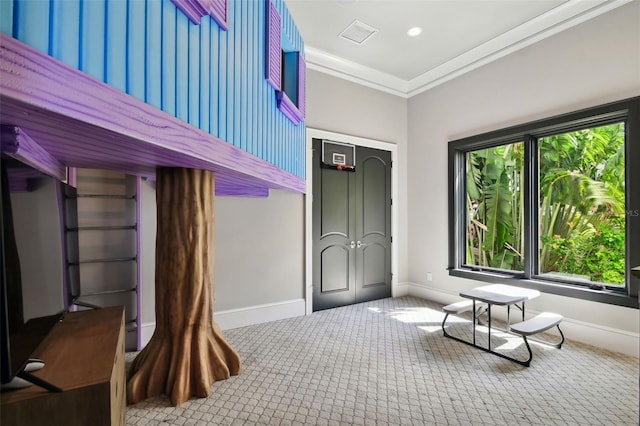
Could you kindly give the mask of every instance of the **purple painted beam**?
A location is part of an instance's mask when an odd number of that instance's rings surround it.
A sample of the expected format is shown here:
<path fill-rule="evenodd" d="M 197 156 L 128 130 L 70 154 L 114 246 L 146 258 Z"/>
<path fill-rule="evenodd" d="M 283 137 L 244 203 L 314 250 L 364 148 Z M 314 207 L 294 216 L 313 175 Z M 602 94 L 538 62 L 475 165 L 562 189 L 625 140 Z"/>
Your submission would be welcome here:
<path fill-rule="evenodd" d="M 229 187 L 231 188 L 220 190 L 217 187 L 215 192 L 216 196 L 230 196 L 248 198 L 267 198 L 269 195 L 269 188 L 251 188 L 245 189 L 234 187 Z"/>
<path fill-rule="evenodd" d="M 225 196 L 259 197 L 269 197 L 269 188 L 265 186 L 255 186 L 255 184 L 249 181 L 243 182 L 242 179 L 236 178 L 231 178 L 226 174 L 216 174 L 215 190 L 215 194 Z M 144 178 L 155 182 L 156 178 L 155 170 L 152 172 L 144 174 Z M 138 173 L 127 173 L 136 175 Z M 70 171 L 76 169 L 70 168 Z"/>
<path fill-rule="evenodd" d="M 1 147 L 1 151 L 6 154 L 26 164 L 43 173 L 56 178 L 61 181 L 66 180 L 66 167 L 44 149 L 23 130 L 18 127 L 6 125 L 2 125 L 0 129 Z"/>
<path fill-rule="evenodd" d="M 36 180 L 47 176 L 34 169 L 29 168 L 25 166 L 20 166 L 10 165 L 7 170 L 9 185 L 9 192 L 31 192 L 34 188 L 35 179 Z"/>
<path fill-rule="evenodd" d="M 160 110 L 99 81 L 0 32 L 0 123 L 22 128 L 48 152 L 63 164 L 70 167 L 106 169 L 141 175 L 153 174 L 157 167 L 183 167 L 211 170 L 217 173 L 216 181 L 229 185 L 236 184 L 242 187 L 281 189 L 305 193 L 304 180 Z"/>
<path fill-rule="evenodd" d="M 269 197 L 269 188 L 265 187 L 259 187 L 248 185 L 245 186 L 236 184 L 230 184 L 223 182 L 216 181 L 216 185 L 215 192 L 216 195 L 231 196 L 254 197 Z"/>

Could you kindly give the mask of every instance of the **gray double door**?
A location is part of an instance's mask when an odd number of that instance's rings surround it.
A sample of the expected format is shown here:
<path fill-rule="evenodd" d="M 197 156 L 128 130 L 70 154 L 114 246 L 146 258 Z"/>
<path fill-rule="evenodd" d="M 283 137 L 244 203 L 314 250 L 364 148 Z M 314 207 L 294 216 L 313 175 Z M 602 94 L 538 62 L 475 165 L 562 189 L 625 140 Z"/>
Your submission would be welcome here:
<path fill-rule="evenodd" d="M 356 162 L 355 172 L 331 169 L 321 167 L 321 141 L 314 139 L 313 146 L 313 311 L 389 297 L 391 293 L 391 152 L 366 147 L 356 147 Z"/>

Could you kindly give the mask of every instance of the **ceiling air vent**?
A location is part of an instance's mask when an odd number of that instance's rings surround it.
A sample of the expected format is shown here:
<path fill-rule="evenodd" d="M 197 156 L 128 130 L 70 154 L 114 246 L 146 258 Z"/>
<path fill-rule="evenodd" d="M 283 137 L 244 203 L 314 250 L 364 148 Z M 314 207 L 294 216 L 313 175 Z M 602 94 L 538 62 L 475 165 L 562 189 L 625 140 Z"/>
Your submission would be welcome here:
<path fill-rule="evenodd" d="M 339 34 L 339 37 L 348 40 L 357 44 L 362 44 L 373 35 L 378 31 L 378 30 L 362 22 L 355 20 L 344 30 Z"/>

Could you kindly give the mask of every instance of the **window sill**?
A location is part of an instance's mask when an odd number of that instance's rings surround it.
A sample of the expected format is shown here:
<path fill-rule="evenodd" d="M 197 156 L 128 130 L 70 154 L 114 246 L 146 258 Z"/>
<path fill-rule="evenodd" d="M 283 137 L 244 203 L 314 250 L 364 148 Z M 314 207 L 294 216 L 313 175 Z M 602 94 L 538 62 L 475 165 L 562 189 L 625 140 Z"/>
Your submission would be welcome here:
<path fill-rule="evenodd" d="M 602 303 L 638 309 L 640 306 L 637 296 L 630 296 L 624 293 L 610 290 L 595 290 L 580 286 L 565 284 L 537 279 L 528 279 L 520 278 L 498 273 L 473 271 L 466 269 L 451 269 L 448 275 L 485 282 L 505 284 L 526 288 L 534 289 L 544 293 L 554 294 L 562 296 Z"/>
<path fill-rule="evenodd" d="M 293 102 L 289 98 L 284 91 L 276 91 L 276 98 L 278 107 L 282 112 L 293 124 L 297 126 L 304 118 L 303 114 Z"/>

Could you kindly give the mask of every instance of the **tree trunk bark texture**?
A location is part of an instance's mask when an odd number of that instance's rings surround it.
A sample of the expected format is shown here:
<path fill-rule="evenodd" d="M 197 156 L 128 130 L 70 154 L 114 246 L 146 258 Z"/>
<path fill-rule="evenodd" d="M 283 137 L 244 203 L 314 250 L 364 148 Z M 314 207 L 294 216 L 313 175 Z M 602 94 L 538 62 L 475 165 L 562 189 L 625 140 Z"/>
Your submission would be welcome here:
<path fill-rule="evenodd" d="M 214 382 L 240 373 L 241 363 L 239 356 L 226 341 L 220 329 L 213 321 L 214 287 L 214 172 L 193 169 L 177 168 L 159 168 L 157 172 L 157 218 L 155 288 L 156 329 L 150 341 L 134 360 L 128 376 L 127 401 L 132 404 L 163 393 L 170 397 L 172 405 L 178 405 L 193 397 L 207 397 Z"/>

